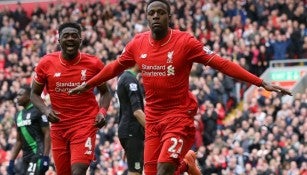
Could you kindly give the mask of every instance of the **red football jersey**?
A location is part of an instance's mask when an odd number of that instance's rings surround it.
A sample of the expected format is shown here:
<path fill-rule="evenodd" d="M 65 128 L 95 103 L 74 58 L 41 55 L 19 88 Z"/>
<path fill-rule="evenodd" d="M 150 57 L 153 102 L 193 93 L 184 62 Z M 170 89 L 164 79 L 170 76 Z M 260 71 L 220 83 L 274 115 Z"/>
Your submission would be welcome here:
<path fill-rule="evenodd" d="M 106 66 L 104 70 L 93 79 L 88 82 L 90 86 L 113 77 L 118 74 L 124 69 L 132 66 L 137 63 L 142 74 L 144 86 L 146 94 L 146 121 L 156 121 L 161 119 L 169 114 L 182 115 L 191 114 L 197 110 L 197 102 L 195 98 L 189 91 L 189 77 L 192 66 L 194 62 L 210 66 L 226 74 L 243 81 L 249 82 L 258 86 L 261 84 L 262 80 L 242 68 L 238 65 L 217 55 L 217 54 L 208 49 L 194 37 L 188 33 L 170 29 L 168 34 L 164 39 L 157 41 L 152 40 L 150 31 L 136 35 L 132 41 L 128 43 L 125 49 L 119 58 L 114 62 Z"/>
<path fill-rule="evenodd" d="M 35 73 L 34 80 L 39 84 L 45 85 L 51 101 L 52 109 L 57 112 L 59 117 L 61 120 L 60 122 L 52 125 L 53 129 L 60 128 L 71 127 L 75 125 L 84 125 L 89 124 L 93 125 L 97 112 L 98 114 L 99 107 L 92 88 L 86 92 L 74 95 L 68 95 L 68 91 L 88 80 L 98 73 L 104 66 L 102 62 L 97 57 L 84 53 L 80 53 L 71 61 L 67 61 L 61 57 L 61 52 L 54 52 L 43 57 L 40 61 L 35 69 Z"/>

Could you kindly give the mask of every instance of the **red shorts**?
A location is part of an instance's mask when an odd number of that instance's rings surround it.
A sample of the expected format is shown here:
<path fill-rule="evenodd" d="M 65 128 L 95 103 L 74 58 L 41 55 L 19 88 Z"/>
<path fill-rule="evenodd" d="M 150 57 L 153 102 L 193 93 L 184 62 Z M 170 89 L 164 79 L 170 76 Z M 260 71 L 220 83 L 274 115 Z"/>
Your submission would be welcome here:
<path fill-rule="evenodd" d="M 180 163 L 183 159 L 185 155 L 191 148 L 194 143 L 195 138 L 195 134 L 194 119 L 190 116 L 172 116 L 167 119 L 160 122 L 152 123 L 146 123 L 146 127 L 144 157 L 144 171 L 146 175 L 156 175 L 157 171 L 157 163 L 162 162 L 167 162 L 175 164 L 178 167 Z"/>
<path fill-rule="evenodd" d="M 75 163 L 79 163 L 90 164 L 94 157 L 94 152 L 96 135 L 97 129 L 96 127 L 87 125 L 88 126 L 80 126 L 79 128 L 73 127 L 69 129 L 61 130 L 51 130 L 52 149 L 52 153 L 56 168 L 57 174 L 63 174 L 67 175 L 71 174 L 71 166 Z"/>

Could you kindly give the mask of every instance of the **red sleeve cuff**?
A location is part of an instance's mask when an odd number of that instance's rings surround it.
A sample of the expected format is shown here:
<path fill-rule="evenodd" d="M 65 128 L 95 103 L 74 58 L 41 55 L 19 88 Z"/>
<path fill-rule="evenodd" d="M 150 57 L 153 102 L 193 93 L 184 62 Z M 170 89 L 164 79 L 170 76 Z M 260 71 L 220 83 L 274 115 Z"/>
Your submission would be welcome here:
<path fill-rule="evenodd" d="M 106 109 L 102 107 L 102 108 L 99 109 L 99 113 L 103 114 L 105 117 L 107 114 L 107 110 Z"/>

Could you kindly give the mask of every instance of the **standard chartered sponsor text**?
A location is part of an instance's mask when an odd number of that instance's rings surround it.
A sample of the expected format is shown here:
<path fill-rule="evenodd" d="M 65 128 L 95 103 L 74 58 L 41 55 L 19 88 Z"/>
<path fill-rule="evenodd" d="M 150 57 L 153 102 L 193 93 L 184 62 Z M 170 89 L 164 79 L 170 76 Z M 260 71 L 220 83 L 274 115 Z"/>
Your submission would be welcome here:
<path fill-rule="evenodd" d="M 71 89 L 80 85 L 81 85 L 82 82 L 56 82 L 56 84 L 55 91 L 58 92 L 67 92 L 71 90 Z"/>
<path fill-rule="evenodd" d="M 148 65 L 142 64 L 142 76 L 166 76 L 166 66 L 164 65 Z"/>
<path fill-rule="evenodd" d="M 142 76 L 153 76 L 151 77 L 156 76 L 166 76 L 166 72 L 164 71 L 165 72 L 161 72 L 147 71 L 142 71 Z"/>
<path fill-rule="evenodd" d="M 166 70 L 166 65 L 159 66 L 157 65 L 148 65 L 142 64 L 142 70 Z"/>

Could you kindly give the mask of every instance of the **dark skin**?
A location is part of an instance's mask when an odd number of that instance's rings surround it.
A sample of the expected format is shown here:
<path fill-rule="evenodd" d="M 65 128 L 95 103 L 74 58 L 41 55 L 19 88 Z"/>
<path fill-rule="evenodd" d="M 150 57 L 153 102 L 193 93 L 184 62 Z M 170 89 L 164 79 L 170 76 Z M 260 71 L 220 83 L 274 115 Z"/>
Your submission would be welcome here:
<path fill-rule="evenodd" d="M 151 30 L 151 35 L 154 40 L 160 40 L 164 38 L 168 33 L 169 29 L 168 25 L 171 17 L 167 10 L 167 5 L 161 2 L 157 2 L 159 1 L 155 2 L 154 2 L 149 5 L 147 11 L 147 18 L 148 24 Z"/>
<path fill-rule="evenodd" d="M 162 2 L 156 1 L 149 4 L 146 11 L 147 19 L 148 23 L 151 30 L 151 38 L 158 41 L 166 37 L 169 31 L 169 24 L 171 15 L 170 14 L 167 9 L 167 5 Z M 157 166 L 157 175 L 172 175 L 174 174 L 176 169 L 176 165 L 172 163 L 163 162 L 159 162 Z M 278 86 L 262 81 L 261 87 L 262 87 L 268 91 L 274 91 L 282 94 L 283 95 L 292 95 L 292 93 L 288 90 Z M 70 94 L 74 94 L 83 92 L 89 89 L 90 87 L 85 83 L 73 89 L 68 93 Z"/>
<path fill-rule="evenodd" d="M 80 46 L 82 41 L 81 36 L 81 32 L 80 32 L 73 28 L 68 27 L 63 30 L 60 34 L 59 43 L 61 47 L 61 57 L 67 61 L 72 60 L 78 55 Z M 46 105 L 41 97 L 41 95 L 44 89 L 45 85 L 38 84 L 37 82 L 33 81 L 31 95 L 31 100 L 34 105 L 43 113 L 47 116 L 49 122 L 54 123 L 62 122 L 58 116 L 59 113 Z M 105 82 L 101 85 L 96 87 L 100 94 L 99 106 L 108 109 L 110 101 L 112 97 Z M 71 168 L 73 175 L 85 175 L 89 165 L 82 163 L 74 163 Z M 106 124 L 105 117 L 103 114 L 98 113 L 93 124 L 98 128 L 102 128 Z"/>

